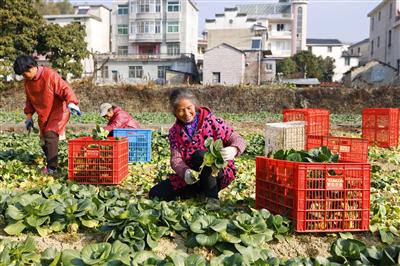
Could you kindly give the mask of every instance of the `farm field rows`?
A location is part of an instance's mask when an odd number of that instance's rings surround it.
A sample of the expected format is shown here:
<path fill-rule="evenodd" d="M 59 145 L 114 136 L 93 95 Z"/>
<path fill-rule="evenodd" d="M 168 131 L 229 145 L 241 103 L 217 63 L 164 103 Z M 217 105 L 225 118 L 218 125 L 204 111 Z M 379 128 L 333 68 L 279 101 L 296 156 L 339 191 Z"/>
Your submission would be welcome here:
<path fill-rule="evenodd" d="M 62 265 L 178 265 L 344 265 L 367 265 L 393 265 L 399 262 L 400 242 L 397 235 L 400 227 L 400 150 L 370 147 L 369 160 L 372 165 L 371 188 L 371 221 L 370 232 L 347 234 L 298 234 L 293 232 L 293 222 L 279 215 L 273 215 L 266 210 L 254 210 L 255 186 L 255 156 L 262 155 L 264 148 L 263 134 L 252 134 L 251 129 L 238 128 L 246 139 L 248 144 L 247 152 L 237 160 L 238 173 L 237 178 L 229 187 L 220 193 L 221 206 L 216 206 L 202 198 L 187 201 L 161 202 L 148 200 L 147 193 L 154 184 L 163 179 L 172 171 L 169 165 L 169 147 L 165 133 L 154 132 L 152 161 L 148 163 L 138 163 L 129 165 L 129 177 L 120 185 L 115 187 L 78 185 L 67 181 L 67 145 L 63 142 L 60 153 L 61 172 L 57 178 L 42 175 L 40 171 L 44 166 L 43 155 L 40 148 L 37 135 L 20 132 L 4 132 L 0 134 L 0 209 L 1 221 L 0 264 L 9 265 L 23 264 Z M 261 128 L 265 121 L 277 121 L 282 118 L 276 114 L 261 113 L 244 115 L 221 114 L 227 121 L 239 126 L 248 122 L 256 123 Z M 143 126 L 173 123 L 171 115 L 166 113 L 148 114 L 137 117 Z M 360 124 L 360 116 L 351 115 L 332 116 L 332 124 Z M 0 117 L 0 123 L 16 124 L 23 121 L 22 113 L 2 113 Z M 82 123 L 95 124 L 101 122 L 95 114 L 88 114 L 78 121 L 73 119 L 72 123 Z M 357 133 L 338 132 L 355 137 Z M 78 136 L 69 131 L 69 139 Z"/>

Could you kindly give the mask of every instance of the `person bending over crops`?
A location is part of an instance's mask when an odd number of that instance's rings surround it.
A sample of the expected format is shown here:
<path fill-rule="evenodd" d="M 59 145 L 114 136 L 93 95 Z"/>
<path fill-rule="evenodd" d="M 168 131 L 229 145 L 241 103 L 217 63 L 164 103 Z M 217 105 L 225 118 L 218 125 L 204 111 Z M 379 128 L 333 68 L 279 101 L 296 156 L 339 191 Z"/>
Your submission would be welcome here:
<path fill-rule="evenodd" d="M 100 105 L 100 116 L 105 118 L 109 121 L 107 125 L 103 128 L 110 132 L 110 136 L 112 136 L 112 131 L 116 128 L 130 128 L 134 129 L 136 128 L 140 128 L 140 124 L 132 118 L 132 117 L 128 112 L 124 111 L 121 107 L 113 105 L 109 103 L 104 103 Z"/>
<path fill-rule="evenodd" d="M 176 121 L 169 131 L 169 137 L 171 156 L 170 162 L 172 169 L 177 173 L 169 175 L 169 179 L 161 181 L 150 190 L 149 197 L 152 198 L 158 197 L 160 199 L 169 201 L 178 198 L 185 199 L 193 197 L 199 194 L 203 194 L 208 198 L 218 199 L 218 192 L 229 185 L 235 177 L 236 171 L 233 160 L 245 150 L 246 145 L 244 139 L 220 118 L 217 118 L 207 107 L 198 107 L 198 102 L 193 93 L 186 89 L 177 89 L 172 91 L 169 99 Z M 222 157 L 227 163 L 226 167 L 213 175 L 211 167 L 205 166 L 199 174 L 197 173 L 203 162 L 203 158 L 206 152 L 204 143 L 207 138 L 212 138 L 213 140 L 222 139 L 223 147 L 220 152 Z"/>
<path fill-rule="evenodd" d="M 78 106 L 78 101 L 73 91 L 66 81 L 54 70 L 48 67 L 38 66 L 36 61 L 32 56 L 24 55 L 17 57 L 13 65 L 15 73 L 24 77 L 24 86 L 26 97 L 26 102 L 24 110 L 26 117 L 25 126 L 28 131 L 35 130 L 34 123 L 32 117 L 35 112 L 38 114 L 38 123 L 40 131 L 40 143 L 47 160 L 47 167 L 42 171 L 46 174 L 53 175 L 57 173 L 58 161 L 58 144 L 59 140 L 65 140 L 65 128 L 71 114 L 75 113 L 80 116 L 81 112 Z"/>

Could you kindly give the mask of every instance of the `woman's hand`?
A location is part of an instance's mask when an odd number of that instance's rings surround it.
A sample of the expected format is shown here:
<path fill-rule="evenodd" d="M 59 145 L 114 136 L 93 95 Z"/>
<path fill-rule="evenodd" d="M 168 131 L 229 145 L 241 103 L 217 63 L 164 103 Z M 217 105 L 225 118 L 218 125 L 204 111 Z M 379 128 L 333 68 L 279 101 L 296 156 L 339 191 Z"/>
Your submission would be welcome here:
<path fill-rule="evenodd" d="M 235 147 L 230 146 L 221 149 L 221 155 L 222 157 L 225 161 L 232 160 L 234 159 L 238 152 L 238 149 Z"/>

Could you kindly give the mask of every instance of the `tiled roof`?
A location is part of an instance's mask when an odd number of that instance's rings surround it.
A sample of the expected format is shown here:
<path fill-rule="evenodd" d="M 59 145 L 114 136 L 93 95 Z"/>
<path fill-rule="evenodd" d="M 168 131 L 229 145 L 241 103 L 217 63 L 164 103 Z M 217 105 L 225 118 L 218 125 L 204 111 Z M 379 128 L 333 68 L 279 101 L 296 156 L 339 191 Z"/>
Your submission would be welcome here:
<path fill-rule="evenodd" d="M 308 45 L 342 45 L 342 42 L 340 40 L 336 39 L 319 39 L 307 38 L 306 43 Z"/>
<path fill-rule="evenodd" d="M 242 13 L 246 13 L 250 16 L 264 16 L 273 14 L 277 14 L 290 13 L 291 11 L 291 6 L 290 4 L 282 3 L 276 3 L 272 4 L 242 4 L 235 6 L 238 8 L 238 12 Z"/>

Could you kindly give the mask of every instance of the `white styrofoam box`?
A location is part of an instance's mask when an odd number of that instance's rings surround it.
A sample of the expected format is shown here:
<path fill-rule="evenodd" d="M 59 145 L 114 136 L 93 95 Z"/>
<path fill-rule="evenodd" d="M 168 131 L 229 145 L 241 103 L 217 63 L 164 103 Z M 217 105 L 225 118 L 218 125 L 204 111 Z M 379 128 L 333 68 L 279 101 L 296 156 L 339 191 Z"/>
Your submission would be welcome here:
<path fill-rule="evenodd" d="M 305 121 L 295 121 L 293 122 L 267 123 L 265 133 L 265 155 L 272 151 L 273 152 L 281 149 L 285 149 L 304 150 L 306 146 Z"/>

